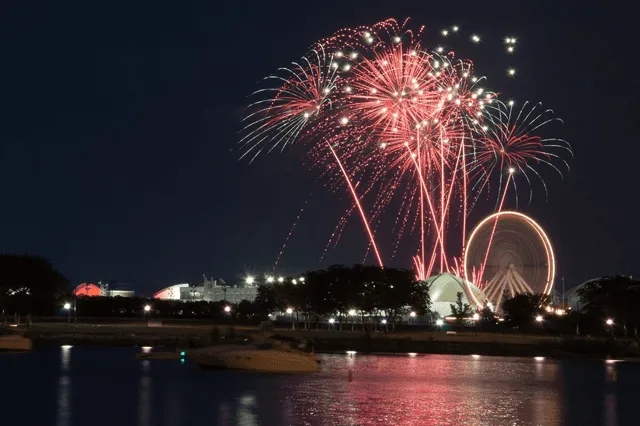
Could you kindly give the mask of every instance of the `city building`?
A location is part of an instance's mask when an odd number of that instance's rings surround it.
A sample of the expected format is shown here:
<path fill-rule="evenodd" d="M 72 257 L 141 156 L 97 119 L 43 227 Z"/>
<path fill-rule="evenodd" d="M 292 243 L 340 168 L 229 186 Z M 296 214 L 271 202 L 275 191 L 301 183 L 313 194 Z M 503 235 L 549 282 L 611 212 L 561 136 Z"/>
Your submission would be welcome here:
<path fill-rule="evenodd" d="M 110 288 L 108 283 L 98 282 L 97 284 L 91 283 L 82 283 L 75 288 L 73 292 L 75 296 L 95 297 L 99 296 L 110 297 L 135 297 L 135 290 L 125 289 L 123 285 L 113 286 Z"/>
<path fill-rule="evenodd" d="M 258 286 L 251 283 L 245 283 L 242 285 L 228 285 L 223 279 L 209 279 L 204 275 L 202 285 L 198 285 L 192 286 L 187 283 L 177 284 L 167 287 L 155 293 L 153 297 L 157 299 L 169 300 L 202 301 L 208 301 L 213 302 L 226 300 L 231 303 L 238 303 L 243 300 L 254 301 L 257 295 Z"/>

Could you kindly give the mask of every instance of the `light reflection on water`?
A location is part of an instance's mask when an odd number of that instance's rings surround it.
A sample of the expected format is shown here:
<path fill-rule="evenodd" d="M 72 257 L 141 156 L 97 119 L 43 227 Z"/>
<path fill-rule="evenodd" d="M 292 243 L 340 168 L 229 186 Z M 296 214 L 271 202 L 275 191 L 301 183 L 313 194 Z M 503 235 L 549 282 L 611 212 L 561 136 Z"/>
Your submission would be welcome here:
<path fill-rule="evenodd" d="M 125 348 L 61 348 L 34 351 L 27 355 L 0 355 L 0 378 L 13 385 L 0 387 L 0 402 L 20 415 L 20 424 L 71 426 L 78 425 L 217 425 L 482 425 L 608 425 L 637 424 L 636 411 L 640 380 L 640 365 L 628 363 L 605 364 L 600 362 L 538 360 L 534 359 L 437 355 L 399 356 L 323 355 L 323 372 L 315 375 L 298 376 L 266 375 L 225 372 L 202 372 L 188 362 L 134 360 L 134 350 Z M 39 401 L 39 410 L 33 410 L 33 401 Z"/>

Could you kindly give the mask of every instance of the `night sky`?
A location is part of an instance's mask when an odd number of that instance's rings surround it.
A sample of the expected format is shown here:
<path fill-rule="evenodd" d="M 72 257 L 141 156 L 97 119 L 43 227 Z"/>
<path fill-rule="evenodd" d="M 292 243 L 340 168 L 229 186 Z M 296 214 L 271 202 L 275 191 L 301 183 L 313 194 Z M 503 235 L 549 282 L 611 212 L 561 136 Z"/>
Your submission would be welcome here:
<path fill-rule="evenodd" d="M 374 23 L 388 17 L 407 18 L 436 30 L 455 24 L 484 38 L 477 55 L 470 51 L 481 74 L 516 100 L 542 101 L 566 122 L 553 133 L 571 142 L 576 156 L 564 180 L 547 169 L 548 200 L 537 186 L 531 206 L 521 203 L 520 210 L 535 217 L 549 233 L 558 258 L 558 272 L 570 287 L 592 277 L 620 273 L 631 274 L 638 269 L 640 230 L 638 223 L 638 92 L 637 26 L 630 11 L 604 2 L 498 2 L 389 1 L 231 2 L 219 7 L 210 1 L 152 2 L 75 2 L 60 6 L 20 1 L 4 1 L 0 13 L 1 66 L 0 175 L 3 202 L 0 211 L 0 251 L 42 254 L 74 283 L 109 279 L 132 284 L 139 292 L 148 294 L 171 283 L 199 280 L 203 273 L 233 282 L 246 274 L 270 270 L 301 207 L 306 206 L 281 261 L 283 273 L 362 261 L 367 242 L 358 218 L 354 216 L 337 248 L 318 263 L 327 241 L 348 202 L 345 193 L 330 193 L 318 178 L 319 172 L 303 163 L 300 148 L 265 157 L 252 164 L 238 160 L 237 135 L 247 98 L 262 77 L 304 54 L 313 41 L 343 27 Z M 505 35 L 518 36 L 518 50 L 513 62 L 519 72 L 513 83 L 505 80 L 505 54 L 483 59 L 482 51 L 499 52 Z M 405 243 L 392 264 L 408 268 L 416 247 Z M 490 213 L 490 204 L 478 209 Z"/>

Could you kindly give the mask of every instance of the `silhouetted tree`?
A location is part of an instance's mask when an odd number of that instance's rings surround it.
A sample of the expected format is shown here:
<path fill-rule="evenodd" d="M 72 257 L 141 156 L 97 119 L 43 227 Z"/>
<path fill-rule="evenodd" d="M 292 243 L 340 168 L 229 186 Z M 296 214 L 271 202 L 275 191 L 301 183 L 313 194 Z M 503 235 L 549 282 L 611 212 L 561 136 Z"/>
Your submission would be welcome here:
<path fill-rule="evenodd" d="M 0 259 L 0 302 L 3 315 L 12 310 L 18 314 L 27 313 L 35 313 L 50 314 L 54 312 L 56 303 L 69 289 L 69 282 L 48 260 L 41 256 L 29 255 L 1 254 Z"/>
<path fill-rule="evenodd" d="M 456 319 L 456 323 L 459 325 L 463 324 L 464 320 L 470 316 L 473 312 L 469 304 L 463 302 L 463 293 L 458 291 L 456 302 L 455 304 L 450 304 L 452 314 Z"/>
<path fill-rule="evenodd" d="M 602 327 L 607 318 L 612 318 L 616 324 L 622 326 L 625 337 L 630 329 L 637 338 L 640 321 L 640 287 L 640 282 L 624 276 L 616 276 L 612 277 L 604 277 L 597 281 L 590 283 L 577 291 L 581 301 L 582 309 L 588 321 L 597 326 Z"/>
<path fill-rule="evenodd" d="M 513 326 L 525 331 L 533 328 L 535 323 L 535 318 L 539 315 L 543 315 L 545 311 L 544 309 L 548 302 L 548 296 L 543 294 L 521 293 L 511 297 L 504 296 L 501 307 L 507 322 Z"/>

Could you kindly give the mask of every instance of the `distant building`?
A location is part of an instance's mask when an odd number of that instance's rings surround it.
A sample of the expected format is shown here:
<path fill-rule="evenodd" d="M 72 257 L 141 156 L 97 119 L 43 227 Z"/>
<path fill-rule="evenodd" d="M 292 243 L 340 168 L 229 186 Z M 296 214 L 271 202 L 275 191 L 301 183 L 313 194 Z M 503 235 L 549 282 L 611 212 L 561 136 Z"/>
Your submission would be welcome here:
<path fill-rule="evenodd" d="M 172 285 L 161 290 L 155 293 L 153 297 L 159 299 L 169 300 L 202 301 L 216 302 L 225 300 L 231 303 L 238 303 L 243 300 L 254 301 L 257 295 L 258 287 L 254 285 L 227 285 L 225 281 L 221 279 L 209 279 L 204 275 L 202 285 L 192 286 L 186 283 Z"/>
<path fill-rule="evenodd" d="M 135 291 L 121 288 L 109 288 L 109 284 L 100 282 L 96 284 L 90 283 L 83 283 L 79 285 L 74 289 L 73 294 L 77 296 L 95 297 L 99 296 L 112 297 L 135 297 Z"/>

